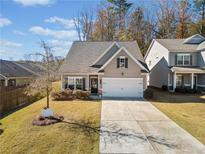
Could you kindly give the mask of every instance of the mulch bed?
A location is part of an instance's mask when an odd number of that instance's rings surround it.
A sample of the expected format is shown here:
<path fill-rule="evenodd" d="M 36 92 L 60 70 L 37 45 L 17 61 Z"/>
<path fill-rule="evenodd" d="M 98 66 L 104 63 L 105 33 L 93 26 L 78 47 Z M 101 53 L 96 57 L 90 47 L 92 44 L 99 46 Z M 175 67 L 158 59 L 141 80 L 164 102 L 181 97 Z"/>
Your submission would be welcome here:
<path fill-rule="evenodd" d="M 45 126 L 61 122 L 65 119 L 64 118 L 63 116 L 55 115 L 51 117 L 46 117 L 38 116 L 33 120 L 32 124 L 36 126 Z"/>

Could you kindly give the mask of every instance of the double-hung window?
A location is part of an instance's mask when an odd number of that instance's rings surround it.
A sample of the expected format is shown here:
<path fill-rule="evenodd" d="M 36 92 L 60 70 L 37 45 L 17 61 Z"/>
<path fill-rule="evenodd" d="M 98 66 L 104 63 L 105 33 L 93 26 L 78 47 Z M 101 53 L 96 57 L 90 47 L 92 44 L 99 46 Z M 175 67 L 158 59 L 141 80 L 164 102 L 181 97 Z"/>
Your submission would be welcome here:
<path fill-rule="evenodd" d="M 72 89 L 79 89 L 83 90 L 84 86 L 83 83 L 84 85 L 83 77 L 68 77 L 68 81 L 67 86 L 68 84 L 67 88 Z"/>
<path fill-rule="evenodd" d="M 176 64 L 180 66 L 192 65 L 191 64 L 191 55 L 189 54 L 177 54 L 176 59 Z"/>

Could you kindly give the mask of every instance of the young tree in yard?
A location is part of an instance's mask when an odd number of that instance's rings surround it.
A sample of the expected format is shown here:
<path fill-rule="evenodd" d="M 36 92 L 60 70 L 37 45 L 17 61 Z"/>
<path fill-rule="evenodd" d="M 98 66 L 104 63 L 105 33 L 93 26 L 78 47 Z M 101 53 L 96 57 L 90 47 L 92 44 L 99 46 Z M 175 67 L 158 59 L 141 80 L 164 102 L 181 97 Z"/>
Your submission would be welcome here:
<path fill-rule="evenodd" d="M 27 94 L 32 94 L 30 95 L 37 94 L 45 94 L 47 99 L 46 100 L 46 109 L 49 109 L 50 107 L 50 103 L 49 96 L 52 89 L 52 81 L 54 81 L 56 76 L 56 75 L 52 69 L 52 68 L 55 64 L 54 56 L 53 56 L 51 47 L 44 41 L 42 41 L 41 40 L 40 45 L 43 49 L 43 52 L 38 52 L 34 54 L 42 58 L 42 65 L 43 63 L 46 69 L 45 74 L 43 74 L 37 77 L 35 81 L 31 82 L 27 89 Z"/>
<path fill-rule="evenodd" d="M 177 10 L 176 12 L 177 14 L 177 19 L 176 34 L 176 38 L 187 38 L 189 35 L 189 28 L 188 28 L 191 21 L 191 17 L 192 15 L 190 11 L 190 7 L 189 0 L 180 0 L 175 2 Z"/>

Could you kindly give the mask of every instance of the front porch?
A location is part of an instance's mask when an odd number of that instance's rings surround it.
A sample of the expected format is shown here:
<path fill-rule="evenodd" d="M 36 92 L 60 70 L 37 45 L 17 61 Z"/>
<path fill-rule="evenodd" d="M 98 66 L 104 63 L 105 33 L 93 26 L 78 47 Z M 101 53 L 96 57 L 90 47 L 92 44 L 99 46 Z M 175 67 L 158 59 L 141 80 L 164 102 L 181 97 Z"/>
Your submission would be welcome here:
<path fill-rule="evenodd" d="M 83 90 L 90 91 L 93 97 L 98 97 L 100 93 L 101 85 L 101 78 L 99 74 L 70 74 L 66 75 L 61 75 L 61 88 L 62 90 L 66 89 L 77 90 Z"/>
<path fill-rule="evenodd" d="M 187 89 L 196 90 L 200 90 L 204 91 L 205 89 L 205 71 L 200 69 L 192 68 L 178 68 L 180 67 L 175 68 L 173 67 L 168 75 L 168 87 L 169 91 L 175 92 L 176 89 Z"/>

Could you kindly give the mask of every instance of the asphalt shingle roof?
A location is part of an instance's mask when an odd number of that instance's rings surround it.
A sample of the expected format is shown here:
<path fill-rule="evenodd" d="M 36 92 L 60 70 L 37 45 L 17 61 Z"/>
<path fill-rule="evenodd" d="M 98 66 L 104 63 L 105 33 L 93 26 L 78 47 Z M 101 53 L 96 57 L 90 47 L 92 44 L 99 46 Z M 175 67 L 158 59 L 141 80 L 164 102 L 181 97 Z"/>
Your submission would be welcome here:
<path fill-rule="evenodd" d="M 156 39 L 157 43 L 158 42 L 165 47 L 171 52 L 197 52 L 197 47 L 200 45 L 198 44 L 186 44 L 184 43 L 185 39 Z"/>
<path fill-rule="evenodd" d="M 201 43 L 197 48 L 197 50 L 201 50 L 199 51 L 204 50 L 205 50 L 205 41 Z"/>
<path fill-rule="evenodd" d="M 39 75 L 45 74 L 46 69 L 39 65 L 32 62 L 18 61 L 19 62 L 14 62 L 20 65 L 26 69 L 31 71 L 29 72 L 34 72 L 32 73 Z"/>
<path fill-rule="evenodd" d="M 6 77 L 31 77 L 35 76 L 34 74 L 30 72 L 16 64 L 15 63 L 15 62 L 3 60 L 0 60 L 0 74 L 1 74 Z"/>
<path fill-rule="evenodd" d="M 93 64 L 101 54 L 103 54 L 105 50 L 109 48 L 113 43 L 113 41 L 92 42 L 90 42 L 88 41 L 88 42 L 77 41 L 73 43 L 70 49 L 64 62 L 59 71 L 62 73 L 93 73 L 97 72 L 98 68 L 92 67 L 91 67 Z M 143 57 L 137 44 L 135 41 L 128 41 L 124 42 L 117 42 L 120 47 L 125 47 L 136 59 L 141 61 L 144 62 Z"/>

